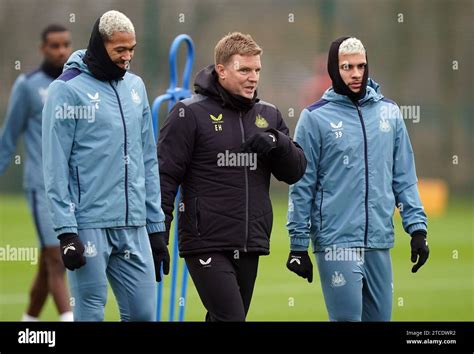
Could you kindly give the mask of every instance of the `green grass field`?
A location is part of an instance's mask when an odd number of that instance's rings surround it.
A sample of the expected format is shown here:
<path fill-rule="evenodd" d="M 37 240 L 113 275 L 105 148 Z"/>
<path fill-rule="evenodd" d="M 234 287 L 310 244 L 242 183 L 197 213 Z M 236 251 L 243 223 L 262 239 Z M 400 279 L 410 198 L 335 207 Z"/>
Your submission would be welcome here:
<path fill-rule="evenodd" d="M 393 321 L 474 321 L 473 230 L 473 201 L 457 201 L 450 203 L 447 213 L 442 217 L 429 219 L 429 243 L 431 252 L 429 262 L 416 274 L 411 273 L 409 238 L 402 230 L 400 217 L 396 216 L 395 221 L 397 238 L 395 247 L 392 251 L 394 282 L 394 298 Z M 318 274 L 315 267 L 315 280 L 310 284 L 287 270 L 285 265 L 287 257 L 289 242 L 285 228 L 287 199 L 285 194 L 274 194 L 273 201 L 275 215 L 271 245 L 271 255 L 261 259 L 253 300 L 248 317 L 249 321 L 328 321 Z M 28 298 L 28 291 L 37 266 L 26 262 L 0 261 L 0 321 L 18 321 L 25 310 Z M 33 224 L 23 195 L 0 195 L 0 247 L 31 247 L 37 245 Z M 191 280 L 189 281 L 185 320 L 192 321 L 202 321 L 205 313 Z M 112 293 L 109 289 L 109 296 L 105 317 L 108 321 L 119 321 L 118 310 Z M 57 320 L 58 316 L 51 300 L 50 298 L 41 316 L 42 320 Z M 169 292 L 169 277 L 165 279 L 167 288 L 164 303 L 165 318 L 167 320 Z"/>

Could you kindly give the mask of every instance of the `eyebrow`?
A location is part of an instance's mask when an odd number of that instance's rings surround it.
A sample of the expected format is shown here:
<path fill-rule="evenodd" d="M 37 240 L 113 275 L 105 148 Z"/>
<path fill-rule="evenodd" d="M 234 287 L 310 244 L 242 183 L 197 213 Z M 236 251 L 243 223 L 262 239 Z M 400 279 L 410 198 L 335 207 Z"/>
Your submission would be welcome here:
<path fill-rule="evenodd" d="M 137 43 L 136 43 L 131 47 L 129 47 L 121 45 L 113 48 L 115 49 L 113 50 L 124 49 L 134 49 L 136 47 Z"/>
<path fill-rule="evenodd" d="M 247 66 L 241 66 L 237 69 L 240 70 L 252 70 L 252 68 Z M 254 70 L 261 70 L 261 67 L 258 67 Z"/>
<path fill-rule="evenodd" d="M 366 62 L 361 62 L 356 64 L 352 63 L 348 63 L 346 62 L 341 64 L 340 63 L 340 67 L 347 65 L 350 66 L 354 66 L 365 65 L 368 63 Z"/>

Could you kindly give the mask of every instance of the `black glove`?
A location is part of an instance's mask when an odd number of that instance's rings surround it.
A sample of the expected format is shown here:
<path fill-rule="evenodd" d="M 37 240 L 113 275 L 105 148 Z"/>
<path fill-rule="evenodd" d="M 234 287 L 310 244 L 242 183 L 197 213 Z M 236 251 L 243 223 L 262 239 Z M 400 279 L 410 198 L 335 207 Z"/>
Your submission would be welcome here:
<path fill-rule="evenodd" d="M 267 156 L 269 155 L 271 151 L 277 147 L 278 137 L 278 133 L 273 131 L 273 128 L 264 132 L 258 133 L 252 136 L 244 143 L 243 143 L 241 147 L 243 152 L 252 152 L 260 154 Z"/>
<path fill-rule="evenodd" d="M 65 267 L 70 270 L 73 271 L 80 268 L 86 264 L 86 260 L 83 254 L 85 249 L 83 244 L 76 233 L 65 233 L 58 236 L 58 238 L 60 241 L 60 248 L 63 262 Z"/>
<path fill-rule="evenodd" d="M 163 272 L 165 275 L 169 275 L 170 257 L 166 242 L 166 232 L 160 232 L 156 233 L 149 234 L 150 243 L 152 251 L 155 269 L 155 276 L 157 282 L 161 282 L 161 265 L 163 268 Z"/>
<path fill-rule="evenodd" d="M 313 265 L 307 251 L 290 251 L 287 263 L 287 268 L 291 271 L 304 278 L 308 280 L 309 283 L 312 283 L 313 277 Z"/>
<path fill-rule="evenodd" d="M 411 242 L 411 260 L 414 264 L 416 262 L 418 257 L 418 261 L 412 268 L 412 273 L 416 273 L 420 267 L 424 265 L 427 260 L 429 256 L 429 251 L 428 244 L 426 238 L 426 232 L 419 230 L 413 232 Z"/>

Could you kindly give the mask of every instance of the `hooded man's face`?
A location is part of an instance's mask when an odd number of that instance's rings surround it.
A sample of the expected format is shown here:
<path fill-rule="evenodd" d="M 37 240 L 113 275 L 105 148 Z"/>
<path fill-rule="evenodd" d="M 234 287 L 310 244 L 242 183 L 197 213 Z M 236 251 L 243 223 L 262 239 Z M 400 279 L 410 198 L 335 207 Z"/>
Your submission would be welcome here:
<path fill-rule="evenodd" d="M 118 66 L 122 69 L 128 69 L 130 62 L 133 57 L 136 44 L 135 35 L 134 33 L 120 32 L 114 32 L 111 37 L 104 41 L 104 45 L 109 56 L 112 61 Z"/>
<path fill-rule="evenodd" d="M 362 86 L 362 81 L 367 64 L 366 57 L 365 53 L 361 54 L 339 54 L 339 58 L 338 62 L 340 75 L 345 84 L 348 86 L 351 91 L 356 93 L 360 91 Z"/>

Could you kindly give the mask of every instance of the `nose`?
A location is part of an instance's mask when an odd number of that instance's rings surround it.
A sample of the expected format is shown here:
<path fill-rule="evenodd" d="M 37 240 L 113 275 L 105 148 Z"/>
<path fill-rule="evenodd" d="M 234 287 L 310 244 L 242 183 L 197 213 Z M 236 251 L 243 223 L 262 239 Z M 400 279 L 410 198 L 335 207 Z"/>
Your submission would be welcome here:
<path fill-rule="evenodd" d="M 132 58 L 132 53 L 130 51 L 126 51 L 124 55 L 123 55 L 121 59 L 125 61 L 130 61 Z"/>
<path fill-rule="evenodd" d="M 66 46 L 61 46 L 59 49 L 58 53 L 60 57 L 63 57 L 67 55 L 68 49 Z"/>
<path fill-rule="evenodd" d="M 256 71 L 251 71 L 250 76 L 249 74 L 248 80 L 252 82 L 257 82 L 258 80 L 259 75 L 258 74 Z"/>
<path fill-rule="evenodd" d="M 358 69 L 360 68 L 355 67 L 352 73 L 352 77 L 355 78 L 360 78 L 362 75 L 362 70 Z"/>

